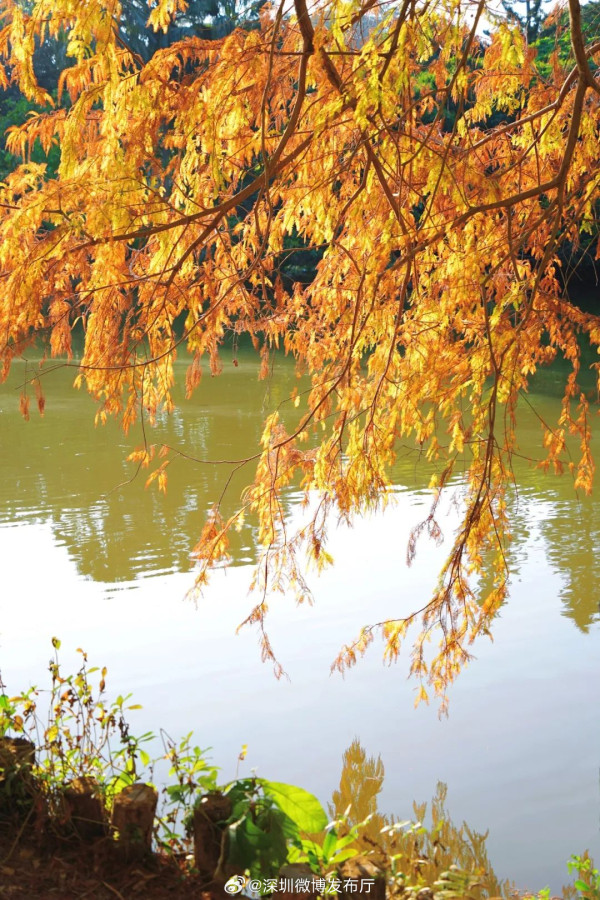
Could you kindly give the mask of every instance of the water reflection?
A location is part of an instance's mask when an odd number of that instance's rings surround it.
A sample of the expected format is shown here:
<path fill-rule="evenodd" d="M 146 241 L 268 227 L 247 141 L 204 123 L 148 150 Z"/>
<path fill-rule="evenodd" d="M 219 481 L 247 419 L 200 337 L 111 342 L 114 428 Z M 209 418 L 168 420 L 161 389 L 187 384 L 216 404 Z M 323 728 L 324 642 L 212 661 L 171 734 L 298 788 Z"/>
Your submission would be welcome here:
<path fill-rule="evenodd" d="M 594 713 L 598 700 L 597 626 L 587 635 L 561 615 L 560 590 L 567 582 L 561 570 L 548 565 L 543 527 L 555 513 L 556 494 L 538 495 L 531 486 L 520 487 L 517 530 L 524 542 L 516 542 L 511 598 L 493 627 L 494 643 L 483 640 L 476 645 L 477 662 L 465 670 L 452 689 L 450 719 L 439 721 L 435 706 L 413 709 L 414 683 L 407 681 L 407 655 L 390 669 L 383 666 L 377 648 L 343 679 L 329 676 L 329 666 L 344 641 L 354 638 L 363 624 L 414 610 L 415 599 L 431 593 L 446 549 L 424 541 L 411 570 L 402 564 L 409 528 L 427 510 L 427 495 L 412 480 L 383 515 L 364 516 L 354 526 L 331 529 L 331 548 L 337 564 L 314 581 L 315 607 L 296 607 L 284 598 L 272 607 L 269 636 L 292 681 L 275 681 L 270 668 L 261 664 L 254 631 L 246 629 L 234 637 L 237 624 L 248 614 L 249 566 L 215 573 L 199 609 L 182 601 L 191 575 L 174 573 L 128 582 L 126 595 L 114 579 L 103 583 L 81 578 L 81 564 L 70 546 L 56 542 L 56 511 L 47 506 L 37 522 L 30 522 L 27 511 L 13 527 L 0 528 L 0 552 L 5 600 L 0 631 L 0 664 L 4 680 L 16 690 L 44 679 L 50 635 L 58 634 L 65 648 L 85 647 L 94 661 L 108 666 L 112 686 L 143 705 L 132 725 L 135 734 L 162 727 L 175 737 L 193 730 L 200 746 L 211 746 L 226 778 L 233 777 L 241 744 L 251 747 L 249 764 L 273 780 L 303 785 L 324 801 L 339 780 L 339 757 L 356 734 L 371 753 L 381 753 L 387 769 L 380 809 L 405 815 L 415 798 L 431 798 L 438 778 L 450 785 L 453 815 L 482 831 L 491 827 L 487 846 L 496 871 L 535 892 L 549 883 L 555 893 L 564 880 L 566 858 L 586 847 L 598 858 L 598 756 L 600 720 Z M 125 532 L 132 554 L 122 556 L 126 572 L 134 569 L 146 548 Z M 448 534 L 457 518 L 439 516 Z M 68 509 L 76 520 L 77 498 L 68 498 Z M 160 548 L 168 547 L 168 536 L 155 534 Z M 15 492 L 0 481 L 0 493 Z"/>
<path fill-rule="evenodd" d="M 420 878 L 428 885 L 433 884 L 453 864 L 464 872 L 476 876 L 480 886 L 471 888 L 468 894 L 474 898 L 506 896 L 510 887 L 508 881 L 499 881 L 493 871 L 486 849 L 487 832 L 483 835 L 472 829 L 464 822 L 458 827 L 453 822 L 446 805 L 447 785 L 439 781 L 427 815 L 427 803 L 413 803 L 412 821 L 427 824 L 426 834 L 417 834 L 410 830 L 385 829 L 396 821 L 394 817 L 381 814 L 378 808 L 378 798 L 383 786 L 385 770 L 380 757 L 370 757 L 356 738 L 344 753 L 339 789 L 333 792 L 328 814 L 335 820 L 347 815 L 349 826 L 360 824 L 369 816 L 369 823 L 360 830 L 360 837 L 355 846 L 359 852 L 367 854 L 382 867 L 387 867 L 391 858 L 395 856 L 397 871 L 405 873 L 408 885 Z"/>
<path fill-rule="evenodd" d="M 45 418 L 24 422 L 18 411 L 18 386 L 23 380 L 24 367 L 16 363 L 8 383 L 0 389 L 0 458 L 4 477 L 0 486 L 0 524 L 50 523 L 58 544 L 66 546 L 81 575 L 97 582 L 118 583 L 149 575 L 190 571 L 190 553 L 199 535 L 207 511 L 219 496 L 232 468 L 217 461 L 243 459 L 256 451 L 264 415 L 288 398 L 296 380 L 292 362 L 282 357 L 276 358 L 272 377 L 266 382 L 259 381 L 255 356 L 240 352 L 237 366 L 226 363 L 222 376 L 205 379 L 190 402 L 178 396 L 179 407 L 147 433 L 149 442 L 172 445 L 194 459 L 175 458 L 170 466 L 168 491 L 165 497 L 153 487 L 145 491 L 146 470 L 131 480 L 136 468 L 125 458 L 143 440 L 139 430 L 126 437 L 113 422 L 96 429 L 93 424 L 94 404 L 85 394 L 72 390 L 73 368 L 53 371 L 46 384 L 48 399 Z M 532 463 L 540 454 L 540 418 L 553 422 L 559 412 L 559 399 L 538 394 L 523 406 L 514 465 L 517 487 L 509 498 L 514 540 L 510 551 L 513 579 L 526 561 L 523 552 L 534 524 L 539 524 L 548 565 L 559 574 L 564 612 L 584 633 L 599 619 L 600 569 L 596 565 L 595 551 L 600 539 L 600 506 L 591 498 L 576 497 L 570 476 L 546 475 Z M 410 514 L 419 517 L 414 505 L 429 503 L 425 488 L 432 469 L 416 451 L 400 447 L 394 477 L 398 491 L 410 494 Z M 231 550 L 234 566 L 254 560 L 253 524 L 250 518 L 240 531 L 231 534 Z M 224 513 L 232 512 L 253 473 L 253 463 L 233 473 L 224 502 Z M 286 501 L 290 509 L 296 500 L 291 491 Z M 394 578 L 395 562 L 390 559 L 390 578 Z M 398 545 L 398 555 L 403 558 L 406 547 Z M 182 376 L 186 362 L 177 362 Z"/>
<path fill-rule="evenodd" d="M 587 500 L 577 503 L 563 501 L 553 504 L 552 516 L 540 524 L 545 541 L 548 562 L 563 575 L 564 586 L 560 592 L 564 607 L 564 614 L 573 620 L 580 630 L 587 633 L 593 623 L 600 619 L 600 571 L 597 554 L 600 543 L 600 506 Z"/>
<path fill-rule="evenodd" d="M 23 368 L 17 365 L 0 394 L 0 456 L 4 475 L 0 489 L 0 523 L 50 521 L 57 540 L 68 548 L 81 574 L 96 581 L 116 582 L 150 574 L 190 570 L 190 553 L 201 531 L 206 512 L 220 495 L 232 467 L 176 457 L 169 467 L 169 488 L 166 496 L 144 486 L 148 472 L 144 469 L 131 481 L 136 466 L 126 462 L 127 455 L 144 441 L 140 429 L 126 437 L 112 421 L 104 427 L 93 427 L 94 403 L 84 394 L 72 389 L 73 370 L 64 369 L 53 372 L 46 385 L 48 397 L 45 416 L 25 423 L 19 414 L 17 385 L 23 380 Z M 148 431 L 148 442 L 173 445 L 195 459 L 212 461 L 242 459 L 256 451 L 267 402 L 275 404 L 288 397 L 296 377 L 290 365 L 278 365 L 270 382 L 258 381 L 256 358 L 240 355 L 238 367 L 229 366 L 220 378 L 208 379 L 189 402 L 178 396 L 179 408 Z M 249 563 L 253 556 L 251 523 L 231 536 L 233 564 Z M 252 480 L 251 465 L 234 473 L 225 499 L 224 510 L 233 510 L 244 487 Z"/>

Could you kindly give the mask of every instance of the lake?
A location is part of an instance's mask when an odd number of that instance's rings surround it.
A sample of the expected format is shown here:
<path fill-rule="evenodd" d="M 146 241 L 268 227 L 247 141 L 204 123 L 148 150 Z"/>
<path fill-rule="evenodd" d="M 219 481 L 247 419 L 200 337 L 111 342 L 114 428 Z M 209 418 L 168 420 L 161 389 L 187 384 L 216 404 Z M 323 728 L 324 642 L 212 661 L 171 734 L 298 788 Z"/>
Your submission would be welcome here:
<path fill-rule="evenodd" d="M 75 647 L 85 647 L 92 665 L 107 665 L 113 694 L 131 692 L 144 709 L 130 715 L 133 733 L 163 728 L 175 739 L 193 729 L 199 746 L 208 747 L 225 780 L 234 777 L 241 745 L 248 744 L 248 757 L 239 770 L 306 787 L 326 803 L 339 782 L 342 754 L 356 737 L 370 755 L 381 755 L 386 772 L 379 810 L 410 819 L 413 801 L 431 800 L 439 779 L 448 785 L 447 806 L 454 821 L 488 834 L 487 853 L 497 877 L 536 891 L 548 884 L 556 893 L 567 880 L 566 859 L 588 848 L 600 863 L 599 796 L 600 594 L 600 503 L 574 494 L 571 477 L 545 475 L 525 459 L 541 457 L 537 415 L 556 420 L 560 402 L 552 384 L 528 395 L 536 414 L 524 404 L 516 466 L 517 488 L 510 501 L 514 530 L 510 600 L 495 620 L 492 643 L 485 638 L 474 646 L 475 659 L 450 690 L 449 718 L 439 719 L 436 704 L 414 708 L 415 684 L 407 680 L 408 656 L 392 667 L 383 664 L 379 643 L 344 679 L 329 668 L 342 644 L 355 638 L 362 625 L 409 613 L 427 600 L 449 547 L 457 513 L 448 502 L 440 519 L 447 538 L 441 548 L 423 539 L 412 567 L 405 565 L 407 534 L 428 511 L 427 472 L 416 454 L 402 450 L 395 471 L 393 501 L 384 511 L 329 530 L 335 566 L 310 580 L 316 604 L 299 606 L 286 597 L 273 598 L 268 630 L 275 651 L 290 679 L 275 680 L 271 666 L 261 663 L 256 632 L 235 629 L 253 605 L 248 593 L 254 552 L 251 521 L 233 538 L 233 566 L 216 572 L 198 605 L 184 599 L 194 580 L 190 557 L 207 511 L 220 494 L 228 468 L 179 458 L 170 465 L 167 495 L 143 487 L 145 479 L 125 457 L 142 442 L 139 428 L 124 436 L 114 423 L 94 428 L 94 402 L 71 387 L 76 369 L 58 369 L 46 378 L 47 412 L 26 423 L 19 414 L 18 385 L 26 379 L 26 364 L 18 362 L 0 393 L 0 555 L 4 601 L 0 623 L 0 668 L 10 694 L 34 683 L 45 687 L 52 634 L 62 639 L 61 658 L 69 671 L 76 665 Z M 240 351 L 237 366 L 226 357 L 221 377 L 205 376 L 195 395 L 152 429 L 148 440 L 176 446 L 191 457 L 214 460 L 244 458 L 255 451 L 263 416 L 288 396 L 296 380 L 290 361 L 277 358 L 271 379 L 259 383 L 256 358 Z M 236 474 L 225 502 L 228 510 L 252 476 L 249 468 Z M 290 521 L 300 516 L 298 493 L 291 489 L 285 500 Z M 182 383 L 186 363 L 175 363 Z"/>

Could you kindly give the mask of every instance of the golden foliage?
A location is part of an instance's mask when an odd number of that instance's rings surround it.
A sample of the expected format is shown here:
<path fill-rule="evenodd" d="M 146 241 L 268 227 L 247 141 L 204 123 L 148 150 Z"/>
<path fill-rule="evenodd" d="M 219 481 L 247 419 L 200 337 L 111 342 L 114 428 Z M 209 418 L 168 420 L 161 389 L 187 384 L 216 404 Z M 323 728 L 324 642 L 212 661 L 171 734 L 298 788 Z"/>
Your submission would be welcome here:
<path fill-rule="evenodd" d="M 256 457 L 256 473 L 237 514 L 225 522 L 213 509 L 196 549 L 203 582 L 210 564 L 227 558 L 227 532 L 249 510 L 259 518 L 257 583 L 263 591 L 293 587 L 307 597 L 299 561 L 306 551 L 318 567 L 327 563 L 325 522 L 332 511 L 348 518 L 385 500 L 398 441 L 411 442 L 437 465 L 433 506 L 452 477 L 458 459 L 466 460 L 464 515 L 434 595 L 411 618 L 366 627 L 335 663 L 341 669 L 353 663 L 380 629 L 389 659 L 396 659 L 411 621 L 422 622 L 413 650 L 412 673 L 442 696 L 506 597 L 508 525 L 504 495 L 511 476 L 517 402 L 535 371 L 562 355 L 571 365 L 560 422 L 545 425 L 546 465 L 563 470 L 568 434 L 580 441 L 580 460 L 571 465 L 576 488 L 588 492 L 592 485 L 589 405 L 578 385 L 581 336 L 600 347 L 599 319 L 572 306 L 562 292 L 560 240 L 579 244 L 581 223 L 595 235 L 599 180 L 600 86 L 595 73 L 600 47 L 584 47 L 577 0 L 570 0 L 573 68 L 542 76 L 532 50 L 514 25 L 500 24 L 485 47 L 477 36 L 486 4 L 406 1 L 390 6 L 371 0 L 328 1 L 308 10 L 304 0 L 263 10 L 260 29 L 209 42 L 192 37 L 157 52 L 146 65 L 123 46 L 118 34 L 119 4 L 112 0 L 33 0 L 27 15 L 15 0 L 3 0 L 0 46 L 8 77 L 33 101 L 52 103 L 36 82 L 32 56 L 36 40 L 66 32 L 72 65 L 61 75 L 59 107 L 33 116 L 9 135 L 10 148 L 24 160 L 0 187 L 0 258 L 4 376 L 13 357 L 43 335 L 53 356 L 70 354 L 73 323 L 82 322 L 86 342 L 78 378 L 98 401 L 98 421 L 117 415 L 126 429 L 142 414 L 152 422 L 160 409 L 172 409 L 173 361 L 182 342 L 194 357 L 185 383 L 188 396 L 198 386 L 205 357 L 213 374 L 220 372 L 219 349 L 226 335 L 247 333 L 262 354 L 266 373 L 270 349 L 282 346 L 312 378 L 309 393 L 292 398 L 302 414 L 296 430 L 288 433 L 276 414 L 269 416 Z M 279 274 L 289 246 L 300 241 L 322 253 L 311 284 L 287 283 Z M 288 535 L 280 495 L 297 477 L 316 511 L 308 527 Z M 62 154 L 56 178 L 27 159 L 37 138 L 46 149 L 56 142 Z M 185 5 L 181 0 L 160 0 L 149 10 L 149 27 L 163 30 Z M 265 598 L 248 618 L 262 626 L 264 655 L 273 657 L 264 630 Z M 166 489 L 166 461 L 149 477 Z M 435 632 L 440 646 L 428 657 L 423 647 Z M 433 509 L 424 526 L 440 536 Z M 489 585 L 482 595 L 476 584 L 489 571 Z M 174 328 L 185 318 L 183 338 Z M 150 461 L 146 447 L 137 463 Z"/>
<path fill-rule="evenodd" d="M 341 834 L 347 834 L 350 826 L 359 826 L 357 840 L 352 846 L 363 856 L 368 856 L 380 869 L 402 873 L 389 885 L 389 896 L 393 898 L 406 896 L 405 884 L 437 885 L 439 890 L 444 871 L 452 867 L 472 875 L 470 890 L 464 895 L 475 900 L 484 897 L 510 896 L 508 883 L 498 880 L 489 862 L 486 845 L 488 833 L 478 833 L 463 822 L 461 826 L 454 825 L 446 805 L 447 786 L 439 781 L 428 814 L 427 804 L 413 802 L 414 825 L 383 814 L 378 809 L 378 797 L 383 787 L 385 771 L 381 758 L 370 757 L 356 738 L 344 753 L 339 789 L 334 791 L 328 809 L 331 819 L 345 819 L 345 825 L 338 829 Z M 432 821 L 429 828 L 423 827 L 427 817 Z"/>

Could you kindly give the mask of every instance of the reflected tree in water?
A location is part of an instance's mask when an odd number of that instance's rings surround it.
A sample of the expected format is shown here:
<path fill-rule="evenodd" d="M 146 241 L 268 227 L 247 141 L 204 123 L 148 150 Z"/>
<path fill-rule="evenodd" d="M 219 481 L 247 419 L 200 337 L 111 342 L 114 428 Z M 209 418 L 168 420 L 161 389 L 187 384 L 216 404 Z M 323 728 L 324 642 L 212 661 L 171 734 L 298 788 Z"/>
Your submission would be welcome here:
<path fill-rule="evenodd" d="M 383 786 L 385 771 L 381 757 L 369 757 L 359 740 L 355 739 L 344 754 L 339 789 L 334 791 L 329 808 L 329 815 L 336 820 L 347 815 L 348 826 L 356 825 L 371 817 L 361 832 L 355 848 L 362 854 L 367 854 L 383 868 L 395 857 L 397 870 L 405 873 L 410 884 L 421 878 L 424 884 L 431 885 L 452 865 L 458 866 L 460 870 L 478 876 L 481 887 L 472 889 L 472 897 L 483 898 L 505 896 L 510 888 L 508 882 L 498 880 L 487 855 L 486 842 L 488 834 L 480 834 L 463 822 L 459 827 L 454 824 L 446 805 L 447 786 L 439 781 L 427 815 L 428 803 L 413 803 L 414 822 L 428 823 L 423 832 L 390 828 L 398 819 L 378 812 L 378 796 Z"/>

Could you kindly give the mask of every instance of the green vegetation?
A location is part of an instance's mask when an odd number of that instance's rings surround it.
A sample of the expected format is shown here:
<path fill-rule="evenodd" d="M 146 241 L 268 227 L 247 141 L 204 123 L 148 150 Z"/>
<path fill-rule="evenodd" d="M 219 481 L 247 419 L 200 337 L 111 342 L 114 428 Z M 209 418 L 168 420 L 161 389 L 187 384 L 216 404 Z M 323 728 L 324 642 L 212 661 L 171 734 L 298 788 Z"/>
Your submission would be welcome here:
<path fill-rule="evenodd" d="M 0 180 L 4 180 L 9 173 L 13 171 L 21 161 L 6 148 L 6 137 L 12 127 L 22 125 L 32 114 L 45 112 L 43 108 L 32 103 L 20 94 L 7 93 L 0 97 Z M 55 176 L 60 159 L 60 150 L 57 144 L 53 143 L 46 154 L 37 139 L 31 153 L 31 161 L 38 163 L 47 163 L 46 173 L 49 178 Z"/>
<path fill-rule="evenodd" d="M 170 762 L 169 783 L 163 787 L 163 802 L 154 826 L 155 851 L 179 861 L 190 877 L 195 871 L 189 863 L 194 838 L 196 867 L 198 863 L 198 821 L 202 822 L 203 804 L 216 798 L 218 813 L 211 826 L 219 836 L 218 861 L 211 883 L 224 883 L 230 876 L 262 882 L 268 895 L 268 880 L 276 879 L 284 865 L 300 865 L 315 878 L 335 885 L 345 862 L 353 859 L 386 881 L 388 896 L 408 898 L 480 898 L 515 895 L 509 885 L 496 880 L 485 852 L 485 835 L 478 835 L 465 825 L 454 827 L 445 805 L 446 788 L 440 784 L 431 809 L 431 824 L 425 826 L 426 804 L 413 807 L 419 821 L 398 821 L 378 813 L 377 798 L 385 773 L 380 759 L 369 758 L 357 740 L 346 751 L 339 790 L 334 793 L 328 817 L 317 798 L 302 788 L 252 776 L 220 784 L 218 768 L 209 761 L 207 751 L 193 745 L 191 733 L 177 744 L 166 738 L 164 757 Z M 156 763 L 143 746 L 156 739 L 152 733 L 132 736 L 124 714 L 139 707 L 130 702 L 130 695 L 107 700 L 105 668 L 88 667 L 86 653 L 75 675 L 64 675 L 57 655 L 61 644 L 55 637 L 50 665 L 51 687 L 47 694 L 34 686 L 15 698 L 0 693 L 0 829 L 18 827 L 18 837 L 29 829 L 70 834 L 70 824 L 65 813 L 65 794 L 76 779 L 88 779 L 109 812 L 119 792 L 138 781 L 151 781 Z M 567 866 L 574 877 L 573 886 L 565 889 L 565 897 L 600 900 L 600 874 L 586 854 L 572 857 Z M 10 759 L 6 748 L 25 745 L 27 738 L 35 745 L 35 760 L 30 753 Z M 550 900 L 546 889 L 537 895 L 537 900 Z M 113 841 L 117 835 L 109 830 L 104 838 Z M 48 710 L 42 723 L 42 706 Z"/>

